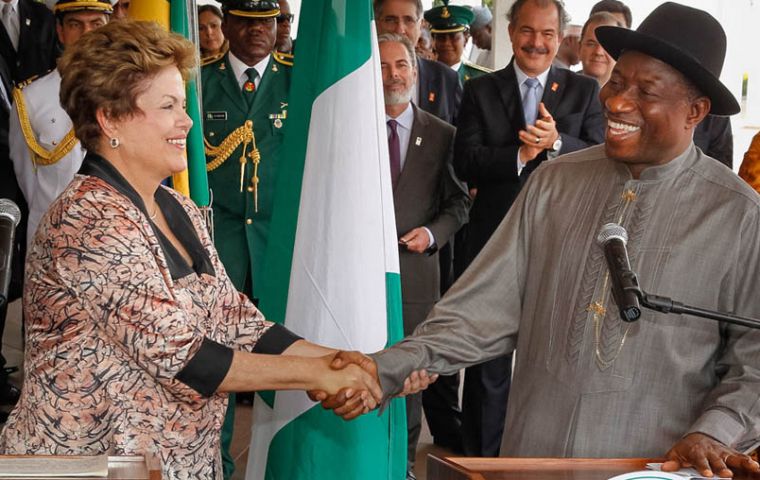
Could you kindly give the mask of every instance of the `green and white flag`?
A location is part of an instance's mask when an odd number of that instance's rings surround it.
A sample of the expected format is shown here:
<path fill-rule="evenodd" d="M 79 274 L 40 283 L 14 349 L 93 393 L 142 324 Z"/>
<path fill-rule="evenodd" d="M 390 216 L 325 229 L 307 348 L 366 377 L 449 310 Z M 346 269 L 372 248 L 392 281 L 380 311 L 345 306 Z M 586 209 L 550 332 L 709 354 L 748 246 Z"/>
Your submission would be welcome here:
<path fill-rule="evenodd" d="M 370 0 L 309 0 L 303 2 L 284 143 L 261 291 L 261 310 L 270 320 L 279 321 L 306 339 L 332 347 L 373 352 L 399 340 L 403 336 L 398 255 L 378 50 Z M 309 400 L 304 392 L 280 392 L 255 396 L 252 437 L 246 478 L 278 480 L 347 478 L 376 479 L 397 479 L 406 477 L 406 426 L 403 400 L 394 400 L 381 416 L 374 412 L 347 423 Z"/>

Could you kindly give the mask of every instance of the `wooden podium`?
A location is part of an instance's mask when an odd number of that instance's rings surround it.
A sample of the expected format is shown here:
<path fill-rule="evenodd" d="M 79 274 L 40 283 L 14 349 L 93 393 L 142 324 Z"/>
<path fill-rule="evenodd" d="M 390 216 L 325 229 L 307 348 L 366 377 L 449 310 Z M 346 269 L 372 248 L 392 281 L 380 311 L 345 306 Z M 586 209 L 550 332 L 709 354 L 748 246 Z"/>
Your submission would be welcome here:
<path fill-rule="evenodd" d="M 606 480 L 617 475 L 639 470 L 644 470 L 647 463 L 654 462 L 658 463 L 663 460 L 638 458 L 622 459 L 543 458 L 481 458 L 447 457 L 441 458 L 431 454 L 427 459 L 427 478 L 438 480 Z M 737 475 L 734 480 L 751 479 L 760 479 L 760 475 L 743 476 Z"/>

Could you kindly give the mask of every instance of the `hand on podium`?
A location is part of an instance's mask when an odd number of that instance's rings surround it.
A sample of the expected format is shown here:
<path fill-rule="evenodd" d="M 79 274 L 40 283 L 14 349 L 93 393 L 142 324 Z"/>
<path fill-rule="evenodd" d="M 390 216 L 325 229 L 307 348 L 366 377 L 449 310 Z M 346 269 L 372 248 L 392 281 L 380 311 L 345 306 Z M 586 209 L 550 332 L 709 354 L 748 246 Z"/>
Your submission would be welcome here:
<path fill-rule="evenodd" d="M 662 466 L 662 470 L 670 472 L 686 467 L 692 467 L 705 477 L 712 477 L 716 475 L 720 477 L 733 477 L 734 472 L 760 472 L 760 466 L 747 455 L 737 452 L 707 435 L 700 433 L 693 433 L 684 437 L 671 448 L 666 455 L 667 460 Z"/>
<path fill-rule="evenodd" d="M 361 397 L 370 393 L 373 400 L 379 403 L 382 398 L 382 392 L 357 392 L 349 388 L 339 390 L 336 394 L 331 395 L 321 390 L 311 390 L 306 392 L 311 400 L 321 402 L 323 408 L 333 410 L 335 414 L 340 416 L 345 420 L 350 420 L 376 407 Z M 340 351 L 333 358 L 330 367 L 336 370 L 341 370 L 352 365 L 357 365 L 374 378 L 379 386 L 379 379 L 376 364 L 373 359 L 358 351 Z M 438 374 L 430 375 L 423 369 L 411 373 L 404 381 L 404 388 L 398 396 L 406 396 L 425 389 L 438 378 Z"/>

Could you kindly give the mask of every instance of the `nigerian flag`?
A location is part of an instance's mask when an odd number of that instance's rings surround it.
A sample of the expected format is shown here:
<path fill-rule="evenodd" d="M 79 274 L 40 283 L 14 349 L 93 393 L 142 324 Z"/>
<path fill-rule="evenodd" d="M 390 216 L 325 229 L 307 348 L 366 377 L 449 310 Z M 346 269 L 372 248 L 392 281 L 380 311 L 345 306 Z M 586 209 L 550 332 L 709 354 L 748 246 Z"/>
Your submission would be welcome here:
<path fill-rule="evenodd" d="M 308 340 L 332 347 L 374 352 L 402 338 L 402 329 L 399 266 L 378 51 L 370 1 L 336 0 L 309 0 L 302 3 L 300 23 L 283 153 L 278 179 L 260 306 L 270 320 L 279 321 Z M 280 392 L 255 396 L 252 437 L 246 478 L 278 480 L 336 478 L 397 479 L 406 477 L 406 426 L 403 400 L 394 400 L 381 416 L 373 412 L 348 423 L 310 400 L 303 392 Z"/>

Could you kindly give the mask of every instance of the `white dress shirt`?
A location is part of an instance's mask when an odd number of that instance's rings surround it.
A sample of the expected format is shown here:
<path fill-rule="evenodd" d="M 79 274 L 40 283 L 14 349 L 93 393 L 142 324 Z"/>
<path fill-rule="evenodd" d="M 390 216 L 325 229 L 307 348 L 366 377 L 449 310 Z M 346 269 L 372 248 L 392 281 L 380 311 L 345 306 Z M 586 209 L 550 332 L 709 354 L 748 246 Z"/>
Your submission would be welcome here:
<path fill-rule="evenodd" d="M 411 132 L 414 121 L 414 113 L 411 101 L 405 110 L 395 118 L 391 117 L 386 113 L 386 127 L 388 138 L 390 135 L 390 128 L 387 124 L 388 120 L 395 120 L 398 124 L 396 129 L 399 139 L 400 161 L 400 167 L 402 172 L 404 167 L 411 137 Z M 429 238 L 428 248 L 432 246 L 435 242 L 433 234 L 427 227 L 422 226 L 427 231 Z M 398 232 L 399 235 L 403 235 L 408 232 Z"/>
<path fill-rule="evenodd" d="M 386 114 L 386 127 L 388 136 L 390 136 L 390 127 L 387 126 L 387 122 L 390 120 L 394 120 L 398 123 L 397 132 L 399 138 L 400 160 L 400 167 L 402 171 L 405 164 L 414 118 L 414 114 L 412 104 L 410 102 L 405 110 L 395 118 L 391 117 Z"/>
<path fill-rule="evenodd" d="M 249 79 L 246 70 L 251 67 L 238 58 L 231 52 L 229 54 L 229 61 L 239 85 L 239 87 L 242 91 L 243 86 Z M 268 55 L 253 66 L 259 74 L 254 83 L 257 89 L 266 70 L 270 59 L 270 55 Z"/>
<path fill-rule="evenodd" d="M 520 68 L 517 64 L 517 62 L 513 62 L 516 77 L 520 90 L 520 99 L 524 98 L 528 88 L 525 82 L 530 77 L 524 72 Z M 537 94 L 539 98 L 542 98 L 548 77 L 549 69 L 547 69 L 536 77 L 539 83 L 537 90 Z M 518 149 L 516 161 L 517 161 L 517 174 L 519 175 L 526 164 L 520 161 L 520 149 Z"/>

